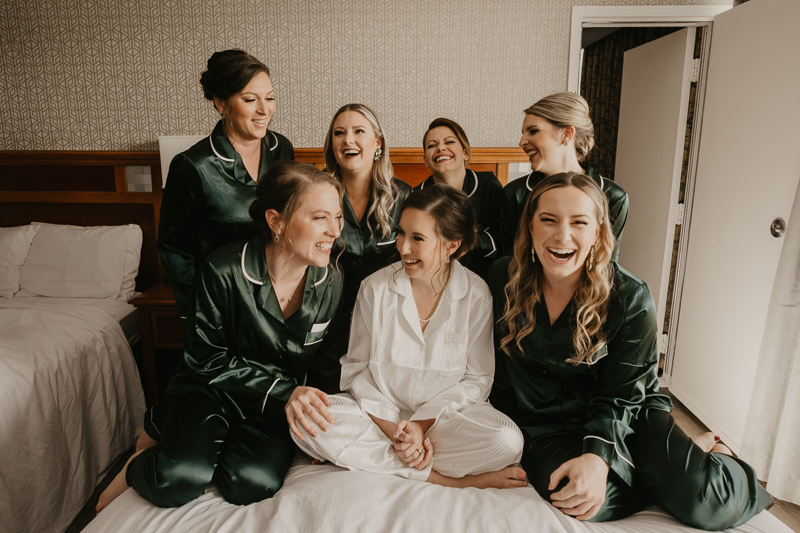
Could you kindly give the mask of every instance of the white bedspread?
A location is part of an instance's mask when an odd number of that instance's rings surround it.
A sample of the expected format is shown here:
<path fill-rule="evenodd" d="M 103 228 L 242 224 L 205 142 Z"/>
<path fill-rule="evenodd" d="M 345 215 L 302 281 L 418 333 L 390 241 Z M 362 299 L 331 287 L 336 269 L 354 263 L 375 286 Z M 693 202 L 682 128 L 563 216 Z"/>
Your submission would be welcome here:
<path fill-rule="evenodd" d="M 63 532 L 85 504 L 103 473 L 118 455 L 133 445 L 140 426 L 144 407 L 144 397 L 133 355 L 117 320 L 100 310 L 88 307 L 67 307 L 41 298 L 0 299 L 0 532 Z"/>
<path fill-rule="evenodd" d="M 516 489 L 453 489 L 392 476 L 349 471 L 330 465 L 311 465 L 308 458 L 299 454 L 283 487 L 273 499 L 242 507 L 227 503 L 212 489 L 194 501 L 177 509 L 161 509 L 152 505 L 130 489 L 115 501 L 84 529 L 84 533 L 177 533 L 346 532 L 436 532 L 481 533 L 485 532 L 566 533 L 684 533 L 700 531 L 684 526 L 655 505 L 622 521 L 602 524 L 583 523 L 565 516 L 538 496 L 532 487 Z M 746 533 L 791 533 L 790 529 L 767 512 L 762 512 L 747 523 L 731 531 Z"/>

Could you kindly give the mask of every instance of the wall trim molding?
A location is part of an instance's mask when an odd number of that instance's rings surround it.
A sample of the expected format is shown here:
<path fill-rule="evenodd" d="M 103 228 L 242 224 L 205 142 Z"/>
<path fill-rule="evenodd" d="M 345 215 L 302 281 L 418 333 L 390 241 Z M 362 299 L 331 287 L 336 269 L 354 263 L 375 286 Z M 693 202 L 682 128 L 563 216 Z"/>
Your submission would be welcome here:
<path fill-rule="evenodd" d="M 580 57 L 582 46 L 582 28 L 587 27 L 602 27 L 677 26 L 681 27 L 706 25 L 713 22 L 715 17 L 721 13 L 731 9 L 732 5 L 685 5 L 683 6 L 576 6 L 572 8 L 568 70 L 567 91 L 578 93 L 579 89 L 580 71 Z"/>

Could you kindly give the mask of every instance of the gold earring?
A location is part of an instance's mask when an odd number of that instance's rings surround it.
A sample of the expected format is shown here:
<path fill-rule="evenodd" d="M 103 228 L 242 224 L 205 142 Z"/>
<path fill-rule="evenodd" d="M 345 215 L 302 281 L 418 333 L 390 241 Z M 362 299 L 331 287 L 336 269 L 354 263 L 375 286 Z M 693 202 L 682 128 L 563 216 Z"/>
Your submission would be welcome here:
<path fill-rule="evenodd" d="M 595 247 L 593 244 L 590 251 L 590 257 L 589 261 L 588 270 L 590 272 L 594 269 L 594 265 Z"/>
<path fill-rule="evenodd" d="M 533 242 L 532 241 L 531 250 L 532 263 L 536 263 L 535 254 L 535 250 Z"/>

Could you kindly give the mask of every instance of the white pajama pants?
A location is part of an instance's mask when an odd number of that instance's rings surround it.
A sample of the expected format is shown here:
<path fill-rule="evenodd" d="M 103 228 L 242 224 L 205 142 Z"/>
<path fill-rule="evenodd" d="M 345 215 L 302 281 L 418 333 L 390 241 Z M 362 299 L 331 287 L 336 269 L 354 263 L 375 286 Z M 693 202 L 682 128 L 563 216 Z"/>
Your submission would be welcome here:
<path fill-rule="evenodd" d="M 318 437 L 313 437 L 298 425 L 305 438 L 301 441 L 292 431 L 291 436 L 300 449 L 312 457 L 329 461 L 339 466 L 354 470 L 391 474 L 417 480 L 427 480 L 432 469 L 445 476 L 459 478 L 464 476 L 496 471 L 520 461 L 523 447 L 523 438 L 519 429 L 510 418 L 495 409 L 488 403 L 473 404 L 457 410 L 446 408 L 436 417 L 436 421 L 426 434 L 433 446 L 433 463 L 421 471 L 408 466 L 397 457 L 391 442 L 348 393 L 329 396 L 330 404 L 329 409 L 334 418 L 334 423 L 328 425 L 327 431 L 318 431 Z"/>

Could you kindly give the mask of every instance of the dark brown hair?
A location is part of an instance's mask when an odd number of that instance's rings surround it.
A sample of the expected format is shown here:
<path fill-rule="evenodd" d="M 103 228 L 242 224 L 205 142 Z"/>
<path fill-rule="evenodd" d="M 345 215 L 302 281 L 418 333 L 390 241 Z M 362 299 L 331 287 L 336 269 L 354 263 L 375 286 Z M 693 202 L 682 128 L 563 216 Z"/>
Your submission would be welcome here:
<path fill-rule="evenodd" d="M 471 147 L 465 132 L 459 124 L 452 120 L 440 117 L 435 119 L 431 122 L 423 136 L 423 149 L 425 149 L 428 133 L 433 129 L 439 127 L 446 127 L 451 130 L 466 152 L 468 156 L 464 166 L 468 166 L 469 160 L 472 156 Z"/>
<path fill-rule="evenodd" d="M 457 260 L 473 248 L 477 240 L 477 235 L 474 208 L 468 196 L 463 192 L 445 184 L 437 184 L 414 192 L 407 198 L 403 205 L 403 210 L 410 208 L 417 209 L 431 216 L 434 220 L 436 233 L 439 238 L 449 241 L 461 240 L 461 245 L 450 257 Z"/>
<path fill-rule="evenodd" d="M 310 186 L 326 183 L 334 187 L 338 191 L 340 206 L 342 201 L 342 186 L 338 180 L 311 165 L 288 160 L 282 160 L 271 165 L 259 181 L 256 190 L 256 198 L 250 206 L 249 213 L 257 230 L 263 237 L 266 242 L 272 239 L 272 233 L 265 216 L 267 210 L 273 209 L 280 213 L 284 221 L 288 225 L 297 209 L 304 194 Z"/>
<path fill-rule="evenodd" d="M 243 50 L 233 49 L 214 53 L 207 62 L 207 70 L 201 74 L 200 80 L 205 99 L 213 101 L 214 97 L 227 102 L 230 97 L 239 92 L 260 72 L 265 72 L 269 77 L 270 71 L 265 64 Z"/>

